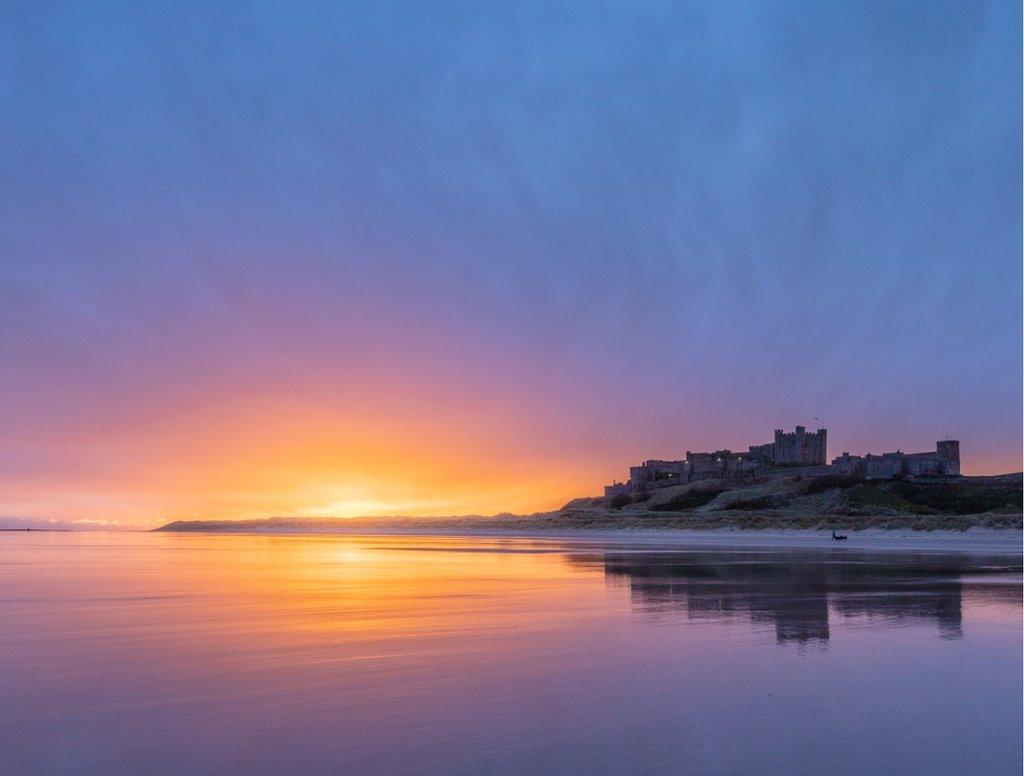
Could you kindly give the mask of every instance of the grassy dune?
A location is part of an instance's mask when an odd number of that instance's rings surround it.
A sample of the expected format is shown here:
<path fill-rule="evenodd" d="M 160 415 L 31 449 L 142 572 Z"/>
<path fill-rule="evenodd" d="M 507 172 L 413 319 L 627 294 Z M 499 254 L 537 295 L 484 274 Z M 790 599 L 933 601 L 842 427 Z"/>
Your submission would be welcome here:
<path fill-rule="evenodd" d="M 620 530 L 654 529 L 673 530 L 712 530 L 733 529 L 782 531 L 789 530 L 828 530 L 833 528 L 849 531 L 873 529 L 929 531 L 965 531 L 971 528 L 1006 529 L 1022 529 L 1022 514 L 992 513 L 972 515 L 881 515 L 867 516 L 801 515 L 743 511 L 684 514 L 668 512 L 644 512 L 612 513 L 602 510 L 567 510 L 559 512 L 524 515 L 468 516 L 420 518 L 387 517 L 342 519 L 298 518 L 273 518 L 243 521 L 176 521 L 156 529 L 160 531 L 320 533 L 348 533 L 408 530 L 418 532 L 497 531 Z"/>
<path fill-rule="evenodd" d="M 792 477 L 756 480 L 710 480 L 657 489 L 636 495 L 577 500 L 569 503 L 565 508 L 609 509 L 623 513 L 638 512 L 681 512 L 688 513 L 743 512 L 868 517 L 917 515 L 922 516 L 965 516 L 992 513 L 1020 513 L 1022 509 L 1021 474 L 994 477 L 970 477 L 928 480 L 871 480 L 842 476 L 811 478 Z"/>

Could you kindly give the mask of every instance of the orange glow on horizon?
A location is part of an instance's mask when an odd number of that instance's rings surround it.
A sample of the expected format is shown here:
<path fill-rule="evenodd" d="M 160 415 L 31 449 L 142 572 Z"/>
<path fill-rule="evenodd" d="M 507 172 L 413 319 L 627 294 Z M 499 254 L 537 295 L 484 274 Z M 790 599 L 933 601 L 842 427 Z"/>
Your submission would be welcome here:
<path fill-rule="evenodd" d="M 444 404 L 429 401 L 429 385 L 420 396 L 386 381 L 376 402 L 369 395 L 340 397 L 300 389 L 276 395 L 240 393 L 240 399 L 211 394 L 208 403 L 152 410 L 150 405 L 120 407 L 116 424 L 88 416 L 62 427 L 59 435 L 25 434 L 14 440 L 25 454 L 46 461 L 55 449 L 63 453 L 57 464 L 6 474 L 0 483 L 4 496 L 1 517 L 81 521 L 83 527 L 114 525 L 149 528 L 178 519 L 248 519 L 268 517 L 442 516 L 467 514 L 526 513 L 556 509 L 573 497 L 599 494 L 603 483 L 624 477 L 629 463 L 659 452 L 645 442 L 609 429 L 594 445 L 551 422 L 550 416 L 502 396 Z M 964 473 L 975 474 L 1019 470 L 1019 462 L 982 459 L 968 448 L 964 457 Z"/>
<path fill-rule="evenodd" d="M 557 508 L 571 497 L 599 490 L 600 479 L 591 462 L 553 457 L 536 448 L 544 443 L 528 434 L 502 435 L 486 423 L 459 422 L 443 413 L 429 417 L 407 412 L 384 413 L 383 417 L 302 402 L 270 402 L 254 399 L 223 408 L 199 410 L 186 417 L 171 415 L 133 431 L 99 435 L 86 427 L 68 439 L 77 460 L 96 462 L 86 468 L 5 483 L 5 512 L 25 517 L 107 521 L 146 528 L 179 519 L 247 519 L 273 516 L 338 517 L 399 515 L 418 516 L 542 511 Z"/>

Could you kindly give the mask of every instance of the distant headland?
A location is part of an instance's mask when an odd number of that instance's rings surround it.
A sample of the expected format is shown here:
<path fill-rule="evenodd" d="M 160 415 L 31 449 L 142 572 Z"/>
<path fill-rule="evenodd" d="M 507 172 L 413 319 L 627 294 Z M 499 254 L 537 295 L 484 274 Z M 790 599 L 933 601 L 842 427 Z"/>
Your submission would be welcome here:
<path fill-rule="evenodd" d="M 280 517 L 241 521 L 175 521 L 156 530 L 165 531 L 266 532 L 294 533 L 419 532 L 663 529 L 692 530 L 741 529 L 765 530 L 900 529 L 923 531 L 963 531 L 971 528 L 1022 529 L 1022 475 L 961 476 L 959 440 L 939 440 L 934 451 L 851 455 L 847 451 L 827 464 L 827 429 L 810 432 L 798 425 L 791 434 L 776 428 L 773 441 L 749 446 L 747 451 L 687 452 L 682 460 L 648 460 L 630 468 L 629 480 L 605 486 L 603 496 L 575 498 L 557 510 L 529 515 L 502 514 L 493 516 L 318 518 Z"/>
<path fill-rule="evenodd" d="M 981 478 L 965 477 L 949 483 L 846 479 L 786 477 L 767 480 L 708 480 L 658 489 L 638 496 L 576 498 L 558 510 L 527 515 L 502 514 L 490 516 L 322 518 L 282 517 L 237 521 L 225 520 L 174 521 L 155 530 L 171 532 L 277 533 L 447 533 L 506 532 L 678 530 L 685 531 L 744 530 L 764 531 L 895 530 L 926 531 L 965 531 L 969 529 L 1022 529 L 1021 474 Z"/>

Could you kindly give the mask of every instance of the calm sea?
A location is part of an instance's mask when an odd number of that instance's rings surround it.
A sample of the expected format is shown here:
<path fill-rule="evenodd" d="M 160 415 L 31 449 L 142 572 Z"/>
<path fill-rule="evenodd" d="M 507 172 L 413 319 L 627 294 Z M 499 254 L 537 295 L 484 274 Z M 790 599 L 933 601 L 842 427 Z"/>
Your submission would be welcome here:
<path fill-rule="evenodd" d="M 1021 774 L 1022 677 L 1021 556 L 944 553 L 890 554 L 847 548 L 808 550 L 502 539 L 54 533 L 0 534 L 0 772 L 13 774 L 344 773 Z"/>

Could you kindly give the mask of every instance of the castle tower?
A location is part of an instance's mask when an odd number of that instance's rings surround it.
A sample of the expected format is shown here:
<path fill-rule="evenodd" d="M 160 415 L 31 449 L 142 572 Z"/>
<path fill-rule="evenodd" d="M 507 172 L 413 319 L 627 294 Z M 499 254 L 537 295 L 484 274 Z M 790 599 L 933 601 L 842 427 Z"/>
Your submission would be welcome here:
<path fill-rule="evenodd" d="M 807 433 L 805 426 L 796 426 L 793 433 L 785 433 L 780 429 L 775 429 L 774 458 L 775 465 L 825 465 L 827 452 L 827 432 L 824 428 L 812 433 Z"/>
<path fill-rule="evenodd" d="M 827 429 L 823 428 L 819 428 L 817 431 L 818 443 L 815 453 L 815 462 L 819 465 L 825 465 L 828 459 L 827 452 Z"/>
<path fill-rule="evenodd" d="M 936 443 L 936 449 L 938 457 L 943 460 L 943 474 L 950 475 L 956 476 L 960 475 L 960 453 L 958 440 L 941 440 Z"/>

